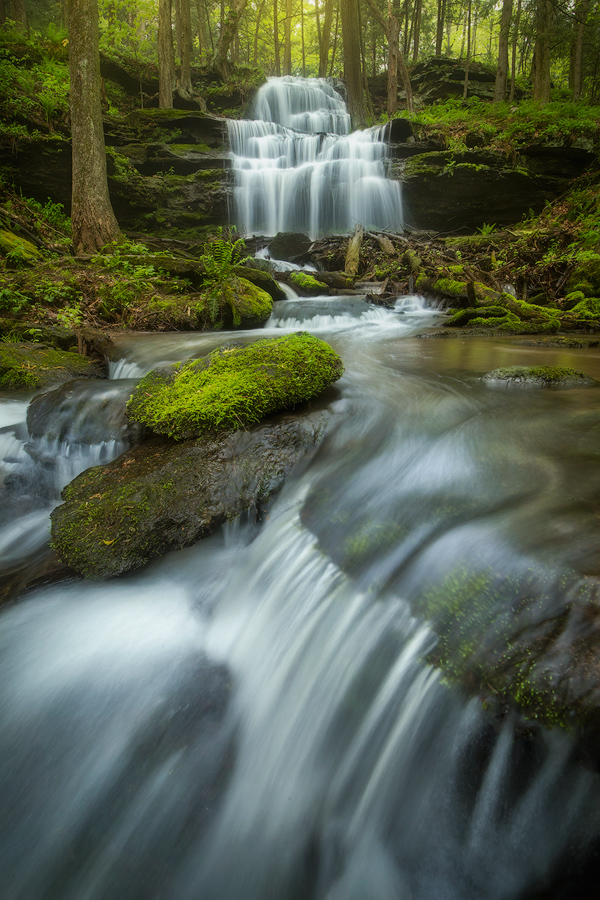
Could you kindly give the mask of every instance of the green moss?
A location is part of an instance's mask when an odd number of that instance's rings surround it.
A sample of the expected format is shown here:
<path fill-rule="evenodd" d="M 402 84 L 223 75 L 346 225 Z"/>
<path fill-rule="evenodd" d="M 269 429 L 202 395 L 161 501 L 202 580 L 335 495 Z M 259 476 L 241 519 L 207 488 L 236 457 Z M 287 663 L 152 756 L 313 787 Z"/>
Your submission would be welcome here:
<path fill-rule="evenodd" d="M 593 380 L 584 374 L 570 367 L 552 366 L 512 366 L 495 369 L 485 376 L 485 380 L 495 382 L 518 383 L 542 386 L 571 387 L 584 386 L 594 384 Z"/>
<path fill-rule="evenodd" d="M 300 289 L 309 293 L 319 293 L 327 289 L 327 285 L 319 281 L 311 275 L 307 273 L 299 271 L 292 271 L 290 274 L 290 281 Z"/>
<path fill-rule="evenodd" d="M 233 276 L 220 287 L 221 302 L 228 307 L 231 312 L 231 319 L 234 327 L 254 327 L 264 324 L 271 316 L 273 301 L 271 296 L 261 288 L 253 284 L 245 278 Z"/>
<path fill-rule="evenodd" d="M 225 345 L 202 359 L 183 363 L 168 370 L 154 370 L 139 383 L 128 404 L 128 415 L 159 433 L 182 439 L 221 429 L 239 429 L 256 423 L 273 413 L 292 408 L 316 396 L 343 374 L 342 361 L 328 344 L 306 333 L 299 332 L 283 338 L 261 340 L 247 346 Z"/>
<path fill-rule="evenodd" d="M 20 262 L 25 263 L 31 263 L 40 259 L 40 253 L 33 243 L 6 230 L 0 230 L 0 251 L 6 255 L 8 261 L 16 263 Z"/>
<path fill-rule="evenodd" d="M 57 350 L 43 345 L 31 343 L 23 343 L 9 344 L 0 344 L 0 388 L 5 389 L 35 390 L 53 383 L 58 383 L 78 377 L 100 377 L 103 373 L 100 367 L 90 359 L 76 353 Z"/>
<path fill-rule="evenodd" d="M 575 260 L 575 265 L 566 285 L 567 292 L 582 291 L 586 297 L 592 297 L 600 294 L 600 254 L 592 251 L 584 251 L 578 253 Z"/>

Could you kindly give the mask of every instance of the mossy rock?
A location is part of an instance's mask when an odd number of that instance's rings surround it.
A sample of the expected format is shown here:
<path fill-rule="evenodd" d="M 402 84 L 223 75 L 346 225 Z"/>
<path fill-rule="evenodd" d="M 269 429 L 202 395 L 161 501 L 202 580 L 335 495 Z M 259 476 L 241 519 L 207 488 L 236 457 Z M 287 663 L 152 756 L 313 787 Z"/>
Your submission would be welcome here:
<path fill-rule="evenodd" d="M 577 255 L 575 266 L 566 284 L 566 289 L 568 293 L 577 291 L 581 291 L 585 297 L 594 297 L 600 295 L 600 254 L 590 251 L 585 251 Z"/>
<path fill-rule="evenodd" d="M 76 378 L 105 378 L 107 373 L 105 364 L 73 352 L 60 351 L 41 344 L 31 343 L 16 343 L 14 344 L 0 344 L 0 389 L 12 389 L 32 391 L 54 384 L 58 384 Z"/>
<path fill-rule="evenodd" d="M 52 545 L 59 558 L 73 570 L 88 578 L 110 578 L 139 567 L 164 553 L 191 545 L 246 510 L 265 503 L 279 489 L 290 470 L 324 433 L 324 420 L 321 413 L 302 417 L 282 417 L 242 433 L 227 433 L 179 443 L 156 437 L 124 453 L 109 465 L 89 468 L 63 490 L 64 503 L 52 512 Z"/>
<path fill-rule="evenodd" d="M 228 327 L 248 329 L 263 326 L 270 316 L 272 311 L 273 300 L 270 294 L 245 278 L 234 276 L 224 283 L 218 290 L 218 294 L 220 306 L 220 317 L 223 324 Z M 207 299 L 210 305 L 209 295 Z"/>
<path fill-rule="evenodd" d="M 469 305 L 469 295 L 466 283 L 447 277 L 439 277 L 428 275 L 424 273 L 418 276 L 416 283 L 417 290 L 421 293 L 435 293 L 452 300 L 454 306 Z"/>
<path fill-rule="evenodd" d="M 286 337 L 260 340 L 246 346 L 231 344 L 219 348 L 203 358 L 152 371 L 140 381 L 128 404 L 128 412 L 131 418 L 160 434 L 166 434 L 178 440 L 191 438 L 207 432 L 245 428 L 272 414 L 295 407 L 316 396 L 343 374 L 342 360 L 327 343 L 307 333 L 298 332 Z"/>
<path fill-rule="evenodd" d="M 9 262 L 13 261 L 17 264 L 21 263 L 32 264 L 39 260 L 40 254 L 38 250 L 33 243 L 6 230 L 0 230 L 0 251 L 7 256 Z"/>
<path fill-rule="evenodd" d="M 286 300 L 286 294 L 267 269 L 248 265 L 246 266 L 238 266 L 235 270 L 236 275 L 250 282 L 270 295 L 273 301 Z"/>
<path fill-rule="evenodd" d="M 209 327 L 210 323 L 207 304 L 202 294 L 179 295 L 157 295 L 153 297 L 141 308 L 135 308 L 130 317 L 129 324 L 137 329 L 144 330 L 169 331 L 182 331 L 203 330 Z"/>
<path fill-rule="evenodd" d="M 512 366 L 496 369 L 486 374 L 483 378 L 485 382 L 509 385 L 523 385 L 537 387 L 556 387 L 565 388 L 590 386 L 596 383 L 594 379 L 569 367 L 553 366 Z"/>
<path fill-rule="evenodd" d="M 596 298 L 587 298 L 580 301 L 573 306 L 569 312 L 562 316 L 562 321 L 565 328 L 575 328 L 579 327 L 596 329 L 600 328 L 600 299 Z M 577 296 L 581 292 L 575 292 Z"/>
<path fill-rule="evenodd" d="M 327 290 L 327 285 L 323 282 L 318 280 L 313 276 L 305 272 L 299 271 L 292 271 L 289 276 L 289 280 L 298 290 L 302 294 L 310 295 L 320 294 Z"/>

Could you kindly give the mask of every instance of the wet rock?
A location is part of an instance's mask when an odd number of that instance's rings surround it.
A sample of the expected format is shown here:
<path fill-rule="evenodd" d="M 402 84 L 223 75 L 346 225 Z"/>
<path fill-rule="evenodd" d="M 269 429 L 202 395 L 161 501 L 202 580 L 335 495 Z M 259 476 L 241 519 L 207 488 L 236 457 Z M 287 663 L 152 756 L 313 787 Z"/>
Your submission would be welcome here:
<path fill-rule="evenodd" d="M 342 360 L 327 343 L 303 331 L 285 337 L 260 340 L 249 345 L 227 344 L 204 357 L 166 368 L 153 370 L 139 382 L 128 404 L 128 413 L 132 419 L 157 432 L 181 440 L 224 429 L 239 429 L 256 423 L 267 416 L 295 407 L 317 396 L 344 374 Z"/>
<path fill-rule="evenodd" d="M 270 295 L 273 301 L 286 300 L 286 294 L 271 274 L 263 269 L 247 264 L 249 265 L 239 266 L 235 269 L 235 274 L 244 279 L 250 282 Z"/>
<path fill-rule="evenodd" d="M 95 444 L 105 441 L 118 441 L 133 444 L 142 439 L 146 429 L 126 416 L 126 404 L 136 383 L 132 380 L 106 381 L 100 384 L 93 384 L 88 380 L 74 380 L 34 397 L 27 410 L 27 426 L 30 437 L 34 439 L 45 437 L 51 440 L 55 439 L 73 444 Z"/>
<path fill-rule="evenodd" d="M 0 386 L 5 389 L 36 390 L 53 384 L 57 384 L 77 378 L 105 378 L 107 374 L 107 366 L 77 353 L 61 351 L 38 344 L 25 343 L 0 344 Z"/>
<path fill-rule="evenodd" d="M 81 575 L 93 578 L 108 578 L 136 568 L 169 551 L 189 546 L 249 508 L 259 508 L 280 488 L 291 469 L 320 437 L 324 423 L 322 414 L 313 414 L 301 417 L 281 417 L 245 432 L 230 433 L 177 443 L 164 438 L 155 438 L 123 454 L 111 464 L 88 469 L 63 490 L 64 503 L 52 513 L 52 544 L 60 559 Z"/>
<path fill-rule="evenodd" d="M 58 326 L 52 326 L 35 323 L 23 322 L 8 318 L 0 318 L 0 335 L 7 341 L 21 341 L 38 343 L 63 350 L 74 350 L 77 344 L 77 337 L 71 330 Z"/>
<path fill-rule="evenodd" d="M 312 243 L 307 235 L 300 233 L 285 233 L 279 232 L 268 244 L 269 254 L 276 259 L 299 263 L 308 261 L 308 253 Z"/>
<path fill-rule="evenodd" d="M 493 370 L 484 376 L 483 380 L 491 384 L 518 385 L 523 385 L 535 387 L 556 387 L 565 388 L 590 386 L 596 383 L 594 379 L 569 367 L 551 366 L 510 366 Z"/>

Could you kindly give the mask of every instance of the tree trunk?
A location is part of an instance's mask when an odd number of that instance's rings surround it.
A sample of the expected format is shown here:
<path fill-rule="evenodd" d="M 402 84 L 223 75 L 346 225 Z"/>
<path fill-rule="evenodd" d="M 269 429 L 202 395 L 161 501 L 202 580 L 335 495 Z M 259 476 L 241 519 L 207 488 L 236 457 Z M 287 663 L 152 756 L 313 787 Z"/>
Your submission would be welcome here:
<path fill-rule="evenodd" d="M 406 94 L 407 111 L 412 112 L 413 108 L 413 99 L 410 78 L 403 55 L 400 51 L 400 25 L 399 21 L 392 12 L 391 0 L 388 0 L 388 16 L 387 21 L 376 4 L 376 0 L 366 0 L 376 21 L 385 32 L 388 45 L 388 74 L 387 97 L 387 111 L 390 118 L 397 112 L 397 72 L 399 67 L 402 81 Z"/>
<path fill-rule="evenodd" d="M 292 0 L 286 0 L 286 14 L 284 22 L 284 43 L 283 66 L 283 75 L 291 75 L 291 69 L 292 65 L 291 60 L 291 33 L 292 11 Z"/>
<path fill-rule="evenodd" d="M 515 94 L 516 70 L 516 60 L 518 35 L 520 23 L 521 9 L 521 4 L 522 0 L 518 0 L 516 14 L 513 29 L 512 49 L 511 70 L 511 84 L 509 98 L 509 102 L 513 102 Z"/>
<path fill-rule="evenodd" d="M 367 124 L 368 116 L 363 86 L 361 67 L 361 52 L 358 0 L 340 0 L 340 7 L 344 62 L 344 68 L 348 98 L 348 107 L 353 127 L 357 128 Z"/>
<path fill-rule="evenodd" d="M 336 57 L 339 29 L 340 8 L 338 3 L 336 11 L 336 18 L 334 38 L 331 59 L 329 77 L 333 77 L 334 68 Z"/>
<path fill-rule="evenodd" d="M 333 19 L 333 0 L 325 0 L 324 15 L 319 42 L 319 77 L 327 77 L 327 69 L 330 39 L 331 37 L 331 30 Z"/>
<path fill-rule="evenodd" d="M 416 63 L 418 58 L 420 38 L 422 7 L 422 0 L 416 0 L 415 4 L 414 21 L 413 48 L 413 63 Z"/>
<path fill-rule="evenodd" d="M 506 97 L 508 70 L 508 56 L 510 25 L 512 13 L 513 0 L 503 0 L 498 48 L 498 58 L 497 69 L 494 93 L 494 102 L 504 101 Z"/>
<path fill-rule="evenodd" d="M 437 16 L 436 35 L 435 56 L 439 58 L 442 54 L 445 15 L 446 9 L 446 0 L 438 0 L 437 5 Z"/>
<path fill-rule="evenodd" d="M 260 26 L 266 0 L 261 0 L 257 15 L 256 25 L 254 37 L 254 52 L 253 63 L 255 67 L 258 65 L 258 43 L 260 30 Z"/>
<path fill-rule="evenodd" d="M 192 36 L 191 29 L 191 11 L 190 4 L 191 0 L 180 0 L 181 42 L 180 90 L 185 94 L 192 95 L 191 71 Z"/>
<path fill-rule="evenodd" d="M 99 25 L 97 0 L 71 0 L 69 15 L 69 50 L 72 151 L 72 238 L 76 254 L 96 252 L 108 243 L 118 239 L 120 232 L 111 204 L 107 184 L 106 157 L 101 106 L 101 85 L 99 51 Z"/>
<path fill-rule="evenodd" d="M 552 0 L 538 0 L 536 12 L 536 38 L 534 51 L 533 74 L 533 99 L 542 103 L 550 101 L 551 84 L 550 73 L 550 32 L 552 20 Z"/>
<path fill-rule="evenodd" d="M 196 9 L 198 22 L 197 25 L 197 31 L 199 43 L 199 58 L 201 62 L 204 59 L 209 55 L 208 52 L 209 39 L 207 34 L 205 8 L 204 0 L 196 0 Z"/>
<path fill-rule="evenodd" d="M 171 0 L 159 0 L 158 47 L 159 75 L 159 108 L 173 108 L 173 89 L 175 81 L 174 72 L 174 59 L 171 20 Z"/>
<path fill-rule="evenodd" d="M 231 73 L 227 58 L 229 50 L 237 32 L 239 22 L 245 8 L 247 0 L 232 0 L 231 5 L 216 46 L 213 58 L 213 65 L 216 71 L 224 81 L 229 80 Z"/>
<path fill-rule="evenodd" d="M 11 17 L 15 23 L 16 23 L 21 27 L 23 31 L 28 31 L 28 24 L 25 4 L 25 0 L 13 0 L 11 12 Z"/>
<path fill-rule="evenodd" d="M 302 73 L 303 77 L 306 77 L 306 68 L 305 45 L 304 16 L 304 9 L 303 0 L 300 0 L 301 26 L 301 39 L 302 61 Z"/>
<path fill-rule="evenodd" d="M 179 60 L 181 57 L 182 32 L 181 15 L 181 0 L 172 0 L 172 11 L 174 15 L 175 23 L 175 27 L 174 31 L 175 35 L 175 55 Z"/>
<path fill-rule="evenodd" d="M 574 27 L 574 33 L 572 59 L 572 82 L 573 100 L 576 101 L 580 98 L 582 86 L 583 52 L 583 46 L 586 23 L 589 7 L 589 0 L 578 0 L 575 9 L 576 21 Z"/>
<path fill-rule="evenodd" d="M 280 51 L 279 40 L 278 4 L 278 0 L 273 0 L 273 11 L 274 33 L 274 46 L 275 68 L 275 72 L 278 77 L 281 76 Z"/>
<path fill-rule="evenodd" d="M 467 52 L 465 68 L 465 75 L 463 95 L 463 99 L 466 99 L 468 95 L 470 59 L 471 55 L 471 24 L 472 4 L 472 0 L 468 0 L 467 21 Z"/>

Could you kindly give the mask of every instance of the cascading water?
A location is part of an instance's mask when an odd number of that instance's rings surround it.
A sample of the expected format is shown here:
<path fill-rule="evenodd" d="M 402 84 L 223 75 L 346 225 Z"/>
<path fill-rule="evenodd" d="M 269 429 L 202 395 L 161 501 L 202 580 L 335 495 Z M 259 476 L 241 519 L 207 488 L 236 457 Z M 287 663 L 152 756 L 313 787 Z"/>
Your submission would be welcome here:
<path fill-rule="evenodd" d="M 350 133 L 350 120 L 342 98 L 326 80 L 290 77 L 272 78 L 259 90 L 255 105 L 255 120 L 228 121 L 234 176 L 233 222 L 247 234 L 274 235 L 278 232 L 303 232 L 313 238 L 329 233 L 348 233 L 358 223 L 369 229 L 402 231 L 401 185 L 386 178 L 385 169 L 387 149 L 384 137 L 385 127 Z"/>

